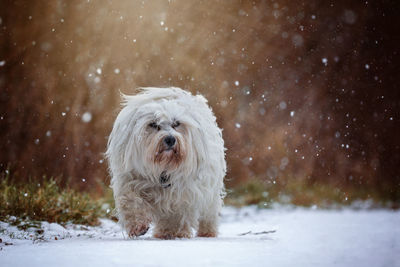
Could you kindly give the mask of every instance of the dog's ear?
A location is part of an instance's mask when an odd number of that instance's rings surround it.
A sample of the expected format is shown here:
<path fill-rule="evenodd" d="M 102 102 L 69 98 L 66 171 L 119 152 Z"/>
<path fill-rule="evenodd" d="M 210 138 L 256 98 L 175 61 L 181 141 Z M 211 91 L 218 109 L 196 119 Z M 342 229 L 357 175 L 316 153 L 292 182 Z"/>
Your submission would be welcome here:
<path fill-rule="evenodd" d="M 128 150 L 133 148 L 132 141 L 132 137 L 133 135 L 132 130 L 134 129 L 135 123 L 134 116 L 136 109 L 131 107 L 125 106 L 120 112 L 117 117 L 114 123 L 113 128 L 110 135 L 108 139 L 107 150 L 105 154 L 109 162 L 110 167 L 111 171 L 117 170 L 121 170 L 128 171 L 129 169 L 127 155 L 131 154 L 131 151 Z"/>

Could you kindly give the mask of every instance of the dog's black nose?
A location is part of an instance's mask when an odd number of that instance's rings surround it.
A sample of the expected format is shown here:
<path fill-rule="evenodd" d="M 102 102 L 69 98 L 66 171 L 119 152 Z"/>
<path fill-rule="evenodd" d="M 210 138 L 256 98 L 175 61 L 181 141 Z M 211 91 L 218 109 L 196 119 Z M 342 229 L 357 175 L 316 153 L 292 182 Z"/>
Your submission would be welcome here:
<path fill-rule="evenodd" d="M 168 136 L 164 138 L 164 142 L 169 148 L 173 147 L 176 141 L 175 137 L 171 135 Z"/>

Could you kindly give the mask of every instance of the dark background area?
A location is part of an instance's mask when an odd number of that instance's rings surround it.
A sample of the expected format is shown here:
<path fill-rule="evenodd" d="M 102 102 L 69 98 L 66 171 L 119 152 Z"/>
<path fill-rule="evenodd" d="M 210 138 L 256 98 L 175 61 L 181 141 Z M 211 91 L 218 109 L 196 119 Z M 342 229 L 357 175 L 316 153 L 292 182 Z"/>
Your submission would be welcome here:
<path fill-rule="evenodd" d="M 158 1 L 12 1 L 2 0 L 0 11 L 0 170 L 9 169 L 15 173 L 14 179 L 26 180 L 30 177 L 57 176 L 77 188 L 86 189 L 95 186 L 97 180 L 109 181 L 103 154 L 111 127 L 119 108 L 119 92 L 132 93 L 138 86 L 177 86 L 205 96 L 215 112 L 226 143 L 228 167 L 226 183 L 230 188 L 254 180 L 284 186 L 294 181 L 305 186 L 324 184 L 342 191 L 361 190 L 391 200 L 400 200 L 400 136 L 399 57 L 400 35 L 399 4 L 395 1 L 186 1 L 182 0 Z"/>

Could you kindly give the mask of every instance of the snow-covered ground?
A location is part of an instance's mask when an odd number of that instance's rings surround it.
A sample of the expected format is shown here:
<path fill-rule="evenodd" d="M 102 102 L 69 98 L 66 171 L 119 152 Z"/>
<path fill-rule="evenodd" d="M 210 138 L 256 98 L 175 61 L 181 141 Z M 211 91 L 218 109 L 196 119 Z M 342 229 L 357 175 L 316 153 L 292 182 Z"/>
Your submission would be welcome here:
<path fill-rule="evenodd" d="M 387 210 L 333 210 L 287 209 L 259 210 L 254 207 L 240 209 L 225 207 L 221 221 L 219 238 L 199 238 L 176 240 L 158 240 L 151 237 L 151 232 L 137 239 L 126 239 L 116 223 L 104 219 L 101 226 L 92 228 L 70 225 L 64 228 L 56 224 L 43 223 L 42 227 L 44 231 L 39 240 L 33 241 L 35 235 L 19 231 L 3 223 L 0 226 L 7 231 L 0 234 L 1 241 L 0 246 L 0 266 L 171 266 L 346 266 L 400 266 L 400 212 Z M 25 239 L 10 238 L 9 234 Z"/>

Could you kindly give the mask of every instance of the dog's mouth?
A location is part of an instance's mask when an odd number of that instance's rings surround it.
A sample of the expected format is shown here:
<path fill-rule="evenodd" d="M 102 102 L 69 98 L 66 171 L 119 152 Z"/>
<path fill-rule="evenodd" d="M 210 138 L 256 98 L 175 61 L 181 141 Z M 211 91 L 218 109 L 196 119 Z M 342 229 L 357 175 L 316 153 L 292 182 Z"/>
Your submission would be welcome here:
<path fill-rule="evenodd" d="M 155 156 L 155 160 L 159 162 L 163 161 L 167 161 L 170 162 L 175 160 L 179 157 L 179 153 L 177 149 L 175 148 L 161 148 L 160 150 L 156 152 Z"/>
<path fill-rule="evenodd" d="M 182 151 L 181 151 L 179 143 L 178 142 L 175 146 L 171 147 L 164 146 L 163 144 L 160 144 L 156 153 L 155 154 L 154 159 L 154 163 L 163 166 L 167 169 L 173 169 L 179 166 L 181 163 L 183 159 Z"/>
<path fill-rule="evenodd" d="M 176 155 L 178 152 L 179 151 L 175 148 L 165 148 L 167 149 L 162 149 L 162 150 L 158 152 L 160 153 L 167 153 L 172 156 L 172 155 Z"/>

